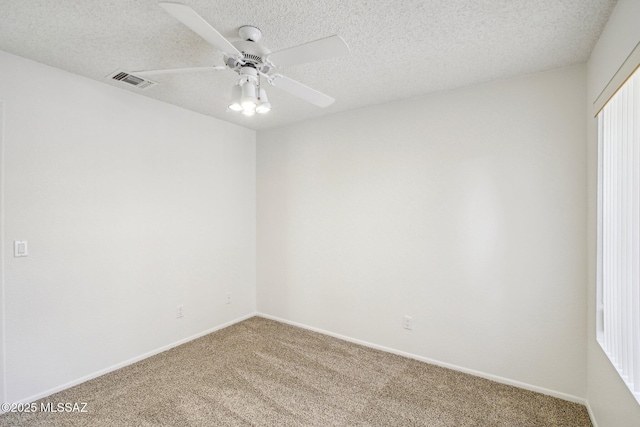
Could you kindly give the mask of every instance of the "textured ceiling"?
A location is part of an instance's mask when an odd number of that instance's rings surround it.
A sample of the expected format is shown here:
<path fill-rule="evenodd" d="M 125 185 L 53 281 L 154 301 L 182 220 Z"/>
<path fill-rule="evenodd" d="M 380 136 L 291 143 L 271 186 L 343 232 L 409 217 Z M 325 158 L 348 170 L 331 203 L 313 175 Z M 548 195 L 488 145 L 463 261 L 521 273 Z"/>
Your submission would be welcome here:
<path fill-rule="evenodd" d="M 149 77 L 161 84 L 143 91 L 105 80 L 105 76 L 118 69 L 133 70 L 222 65 L 222 54 L 159 7 L 157 0 L 0 0 L 0 49 L 83 76 L 256 130 L 267 129 L 338 112 L 454 88 L 572 65 L 586 61 L 617 0 L 304 0 L 293 1 L 203 0 L 183 0 L 229 40 L 238 40 L 237 29 L 243 25 L 255 25 L 263 31 L 262 44 L 275 51 L 335 34 L 342 36 L 351 49 L 351 56 L 282 68 L 279 72 L 335 98 L 337 102 L 325 109 L 311 105 L 273 87 L 266 87 L 273 109 L 268 115 L 249 117 L 226 111 L 232 85 L 236 82 L 236 74 L 228 70 Z"/>

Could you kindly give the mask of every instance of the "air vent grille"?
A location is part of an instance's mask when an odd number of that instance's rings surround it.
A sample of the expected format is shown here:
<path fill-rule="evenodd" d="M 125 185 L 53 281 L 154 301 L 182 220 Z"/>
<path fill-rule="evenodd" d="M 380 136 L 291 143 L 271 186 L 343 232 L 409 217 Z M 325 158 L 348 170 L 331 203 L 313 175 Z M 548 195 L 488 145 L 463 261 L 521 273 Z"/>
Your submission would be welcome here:
<path fill-rule="evenodd" d="M 117 70 L 105 77 L 108 78 L 106 79 L 119 81 L 135 87 L 141 90 L 147 89 L 153 86 L 157 85 L 157 83 L 142 77 L 136 76 L 132 74 L 122 70 Z"/>

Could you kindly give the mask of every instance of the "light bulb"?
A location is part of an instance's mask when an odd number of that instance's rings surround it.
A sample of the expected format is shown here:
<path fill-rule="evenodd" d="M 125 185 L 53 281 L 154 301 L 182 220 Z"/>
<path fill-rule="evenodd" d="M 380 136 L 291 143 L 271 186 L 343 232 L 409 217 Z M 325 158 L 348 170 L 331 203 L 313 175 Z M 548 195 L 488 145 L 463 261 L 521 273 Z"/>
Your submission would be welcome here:
<path fill-rule="evenodd" d="M 255 111 L 256 107 L 256 106 L 255 102 L 251 101 L 246 101 L 242 103 L 242 109 L 246 111 L 246 110 L 250 110 Z"/>

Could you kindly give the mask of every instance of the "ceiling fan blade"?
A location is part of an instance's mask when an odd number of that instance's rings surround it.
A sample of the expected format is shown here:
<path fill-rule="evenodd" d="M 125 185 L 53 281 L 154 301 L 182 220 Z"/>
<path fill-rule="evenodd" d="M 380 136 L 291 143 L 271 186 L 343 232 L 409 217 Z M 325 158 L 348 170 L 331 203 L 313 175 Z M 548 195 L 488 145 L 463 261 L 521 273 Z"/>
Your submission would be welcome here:
<path fill-rule="evenodd" d="M 222 66 L 211 66 L 207 67 L 201 67 L 179 68 L 167 69 L 149 70 L 145 70 L 135 71 L 130 74 L 142 76 L 163 74 L 167 74 L 189 72 L 202 72 L 217 71 L 226 69 L 228 67 Z"/>
<path fill-rule="evenodd" d="M 276 75 L 272 81 L 273 85 L 289 93 L 315 105 L 324 108 L 334 103 L 335 99 L 287 77 Z"/>
<path fill-rule="evenodd" d="M 219 50 L 230 55 L 236 55 L 240 56 L 241 52 L 237 49 L 195 11 L 186 5 L 176 3 L 164 2 L 160 2 L 159 5 L 178 20 Z"/>
<path fill-rule="evenodd" d="M 273 65 L 280 67 L 318 61 L 350 54 L 350 49 L 344 40 L 338 35 L 328 37 L 272 53 L 268 58 Z"/>

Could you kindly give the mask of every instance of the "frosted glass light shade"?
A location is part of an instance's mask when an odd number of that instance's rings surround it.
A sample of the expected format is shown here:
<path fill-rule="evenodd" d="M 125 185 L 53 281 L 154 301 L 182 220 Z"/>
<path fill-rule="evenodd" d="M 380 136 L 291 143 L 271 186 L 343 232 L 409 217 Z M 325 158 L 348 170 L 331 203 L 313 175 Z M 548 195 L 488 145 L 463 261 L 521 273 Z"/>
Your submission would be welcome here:
<path fill-rule="evenodd" d="M 246 82 L 242 87 L 242 94 L 241 103 L 244 110 L 255 110 L 257 102 L 256 97 L 256 90 L 255 85 L 251 82 Z"/>
<path fill-rule="evenodd" d="M 271 109 L 271 105 L 267 97 L 266 92 L 265 90 L 261 88 L 259 92 L 259 97 L 258 104 L 256 108 L 256 112 L 262 114 L 269 112 Z"/>
<path fill-rule="evenodd" d="M 238 112 L 243 110 L 242 109 L 241 99 L 242 97 L 242 88 L 238 85 L 237 84 L 232 87 L 232 92 L 231 101 L 228 107 L 230 110 Z"/>

